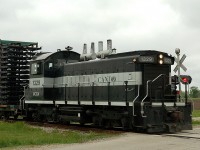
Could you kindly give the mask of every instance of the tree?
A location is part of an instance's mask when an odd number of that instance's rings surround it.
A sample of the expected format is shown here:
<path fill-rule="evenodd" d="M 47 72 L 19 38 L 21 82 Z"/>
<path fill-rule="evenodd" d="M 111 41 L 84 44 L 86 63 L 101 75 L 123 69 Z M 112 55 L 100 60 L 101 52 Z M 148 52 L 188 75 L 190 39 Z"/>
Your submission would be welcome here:
<path fill-rule="evenodd" d="M 198 98 L 200 95 L 200 90 L 197 88 L 199 87 L 193 86 L 190 88 L 190 97 L 194 98 Z"/>

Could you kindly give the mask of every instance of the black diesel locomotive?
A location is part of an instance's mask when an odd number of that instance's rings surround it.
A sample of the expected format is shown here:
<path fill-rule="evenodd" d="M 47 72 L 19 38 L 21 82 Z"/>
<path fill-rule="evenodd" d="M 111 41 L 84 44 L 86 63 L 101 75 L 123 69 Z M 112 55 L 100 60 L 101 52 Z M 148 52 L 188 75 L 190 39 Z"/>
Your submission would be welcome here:
<path fill-rule="evenodd" d="M 174 62 L 174 57 L 163 52 L 150 50 L 131 51 L 117 54 L 112 47 L 111 40 L 108 40 L 108 46 L 107 50 L 103 50 L 103 43 L 99 41 L 99 49 L 98 53 L 94 53 L 94 43 L 92 43 L 91 52 L 87 54 L 87 48 L 84 44 L 84 50 L 82 55 L 68 49 L 64 50 L 59 50 L 54 53 L 39 53 L 30 61 L 31 71 L 29 87 L 25 92 L 24 108 L 26 111 L 28 119 L 39 121 L 43 120 L 68 123 L 73 122 L 78 122 L 81 124 L 91 123 L 96 126 L 107 127 L 121 127 L 124 129 L 136 130 L 150 132 L 179 131 L 183 129 L 192 129 L 191 118 L 191 103 L 186 101 L 179 101 L 176 90 L 176 81 L 172 81 L 171 72 L 171 66 Z"/>

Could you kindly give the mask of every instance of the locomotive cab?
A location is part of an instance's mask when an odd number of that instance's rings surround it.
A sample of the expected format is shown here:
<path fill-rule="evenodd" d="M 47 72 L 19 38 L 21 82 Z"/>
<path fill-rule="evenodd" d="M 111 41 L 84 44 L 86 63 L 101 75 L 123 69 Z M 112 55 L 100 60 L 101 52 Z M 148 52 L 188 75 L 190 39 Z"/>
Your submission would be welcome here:
<path fill-rule="evenodd" d="M 29 104 L 39 103 L 43 104 L 53 104 L 53 100 L 54 102 L 59 96 L 59 88 L 55 88 L 59 85 L 58 84 L 55 79 L 56 78 L 60 78 L 58 77 L 63 76 L 63 65 L 67 63 L 78 62 L 79 60 L 80 55 L 78 53 L 70 51 L 65 51 L 67 50 L 61 51 L 60 50 L 55 53 L 40 53 L 36 54 L 34 58 L 30 61 L 30 72 L 29 89 L 27 89 L 25 93 L 26 95 L 26 103 Z"/>

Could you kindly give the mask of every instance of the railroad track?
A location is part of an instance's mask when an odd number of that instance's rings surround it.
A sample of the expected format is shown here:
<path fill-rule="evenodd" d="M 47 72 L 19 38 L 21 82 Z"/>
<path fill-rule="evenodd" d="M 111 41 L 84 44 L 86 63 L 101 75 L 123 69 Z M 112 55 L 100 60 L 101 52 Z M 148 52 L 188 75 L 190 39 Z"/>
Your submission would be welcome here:
<path fill-rule="evenodd" d="M 200 140 L 200 133 L 185 132 L 183 131 L 179 133 L 169 134 L 159 134 L 162 136 L 174 137 L 188 139 L 195 139 Z"/>
<path fill-rule="evenodd" d="M 84 132 L 91 131 L 99 133 L 117 134 L 120 134 L 128 132 L 129 131 L 124 131 L 120 128 L 112 128 L 110 129 L 100 128 L 87 124 L 89 125 L 85 124 L 87 125 L 81 125 L 77 123 L 65 124 L 55 123 L 41 122 L 37 122 L 21 120 L 16 120 L 10 119 L 8 120 L 0 120 L 1 121 L 3 121 L 11 123 L 22 121 L 25 122 L 25 123 L 35 127 L 49 128 L 61 130 L 73 130 L 82 131 Z"/>
<path fill-rule="evenodd" d="M 66 129 L 82 131 L 91 131 L 104 133 L 115 134 L 121 134 L 126 133 L 131 131 L 124 131 L 120 128 L 104 129 L 95 127 L 90 125 L 86 125 L 72 124 L 68 125 L 60 124 L 44 123 L 32 122 L 27 122 L 28 124 L 36 126 L 49 127 L 59 129 Z M 188 139 L 195 139 L 200 140 L 200 131 L 198 132 L 197 132 L 193 130 L 191 131 L 184 131 L 176 133 L 163 133 L 159 134 L 160 136 L 167 137 L 174 137 Z"/>
<path fill-rule="evenodd" d="M 26 121 L 27 124 L 34 126 L 43 127 L 47 127 L 55 129 L 68 130 L 75 130 L 87 132 L 88 131 L 92 131 L 100 133 L 118 134 L 124 133 L 127 131 L 122 131 L 122 129 L 116 129 L 118 128 L 114 129 L 116 128 L 108 129 L 99 128 L 89 125 L 82 125 L 74 123 L 75 124 L 66 124 L 49 123 L 34 122 Z"/>

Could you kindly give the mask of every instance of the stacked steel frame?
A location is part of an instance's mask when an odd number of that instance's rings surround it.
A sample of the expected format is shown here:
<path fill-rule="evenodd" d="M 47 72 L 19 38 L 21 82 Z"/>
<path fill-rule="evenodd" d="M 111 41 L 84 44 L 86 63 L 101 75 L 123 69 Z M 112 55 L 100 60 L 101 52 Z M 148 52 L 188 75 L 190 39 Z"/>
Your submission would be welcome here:
<path fill-rule="evenodd" d="M 38 47 L 38 43 L 31 42 L 11 41 L 4 40 L 0 40 L 0 104 L 9 104 L 18 105 L 19 103 L 20 98 L 23 97 L 24 87 L 28 84 L 29 80 L 29 70 L 30 72 L 29 60 L 35 55 L 36 51 L 37 50 L 42 49 Z"/>

